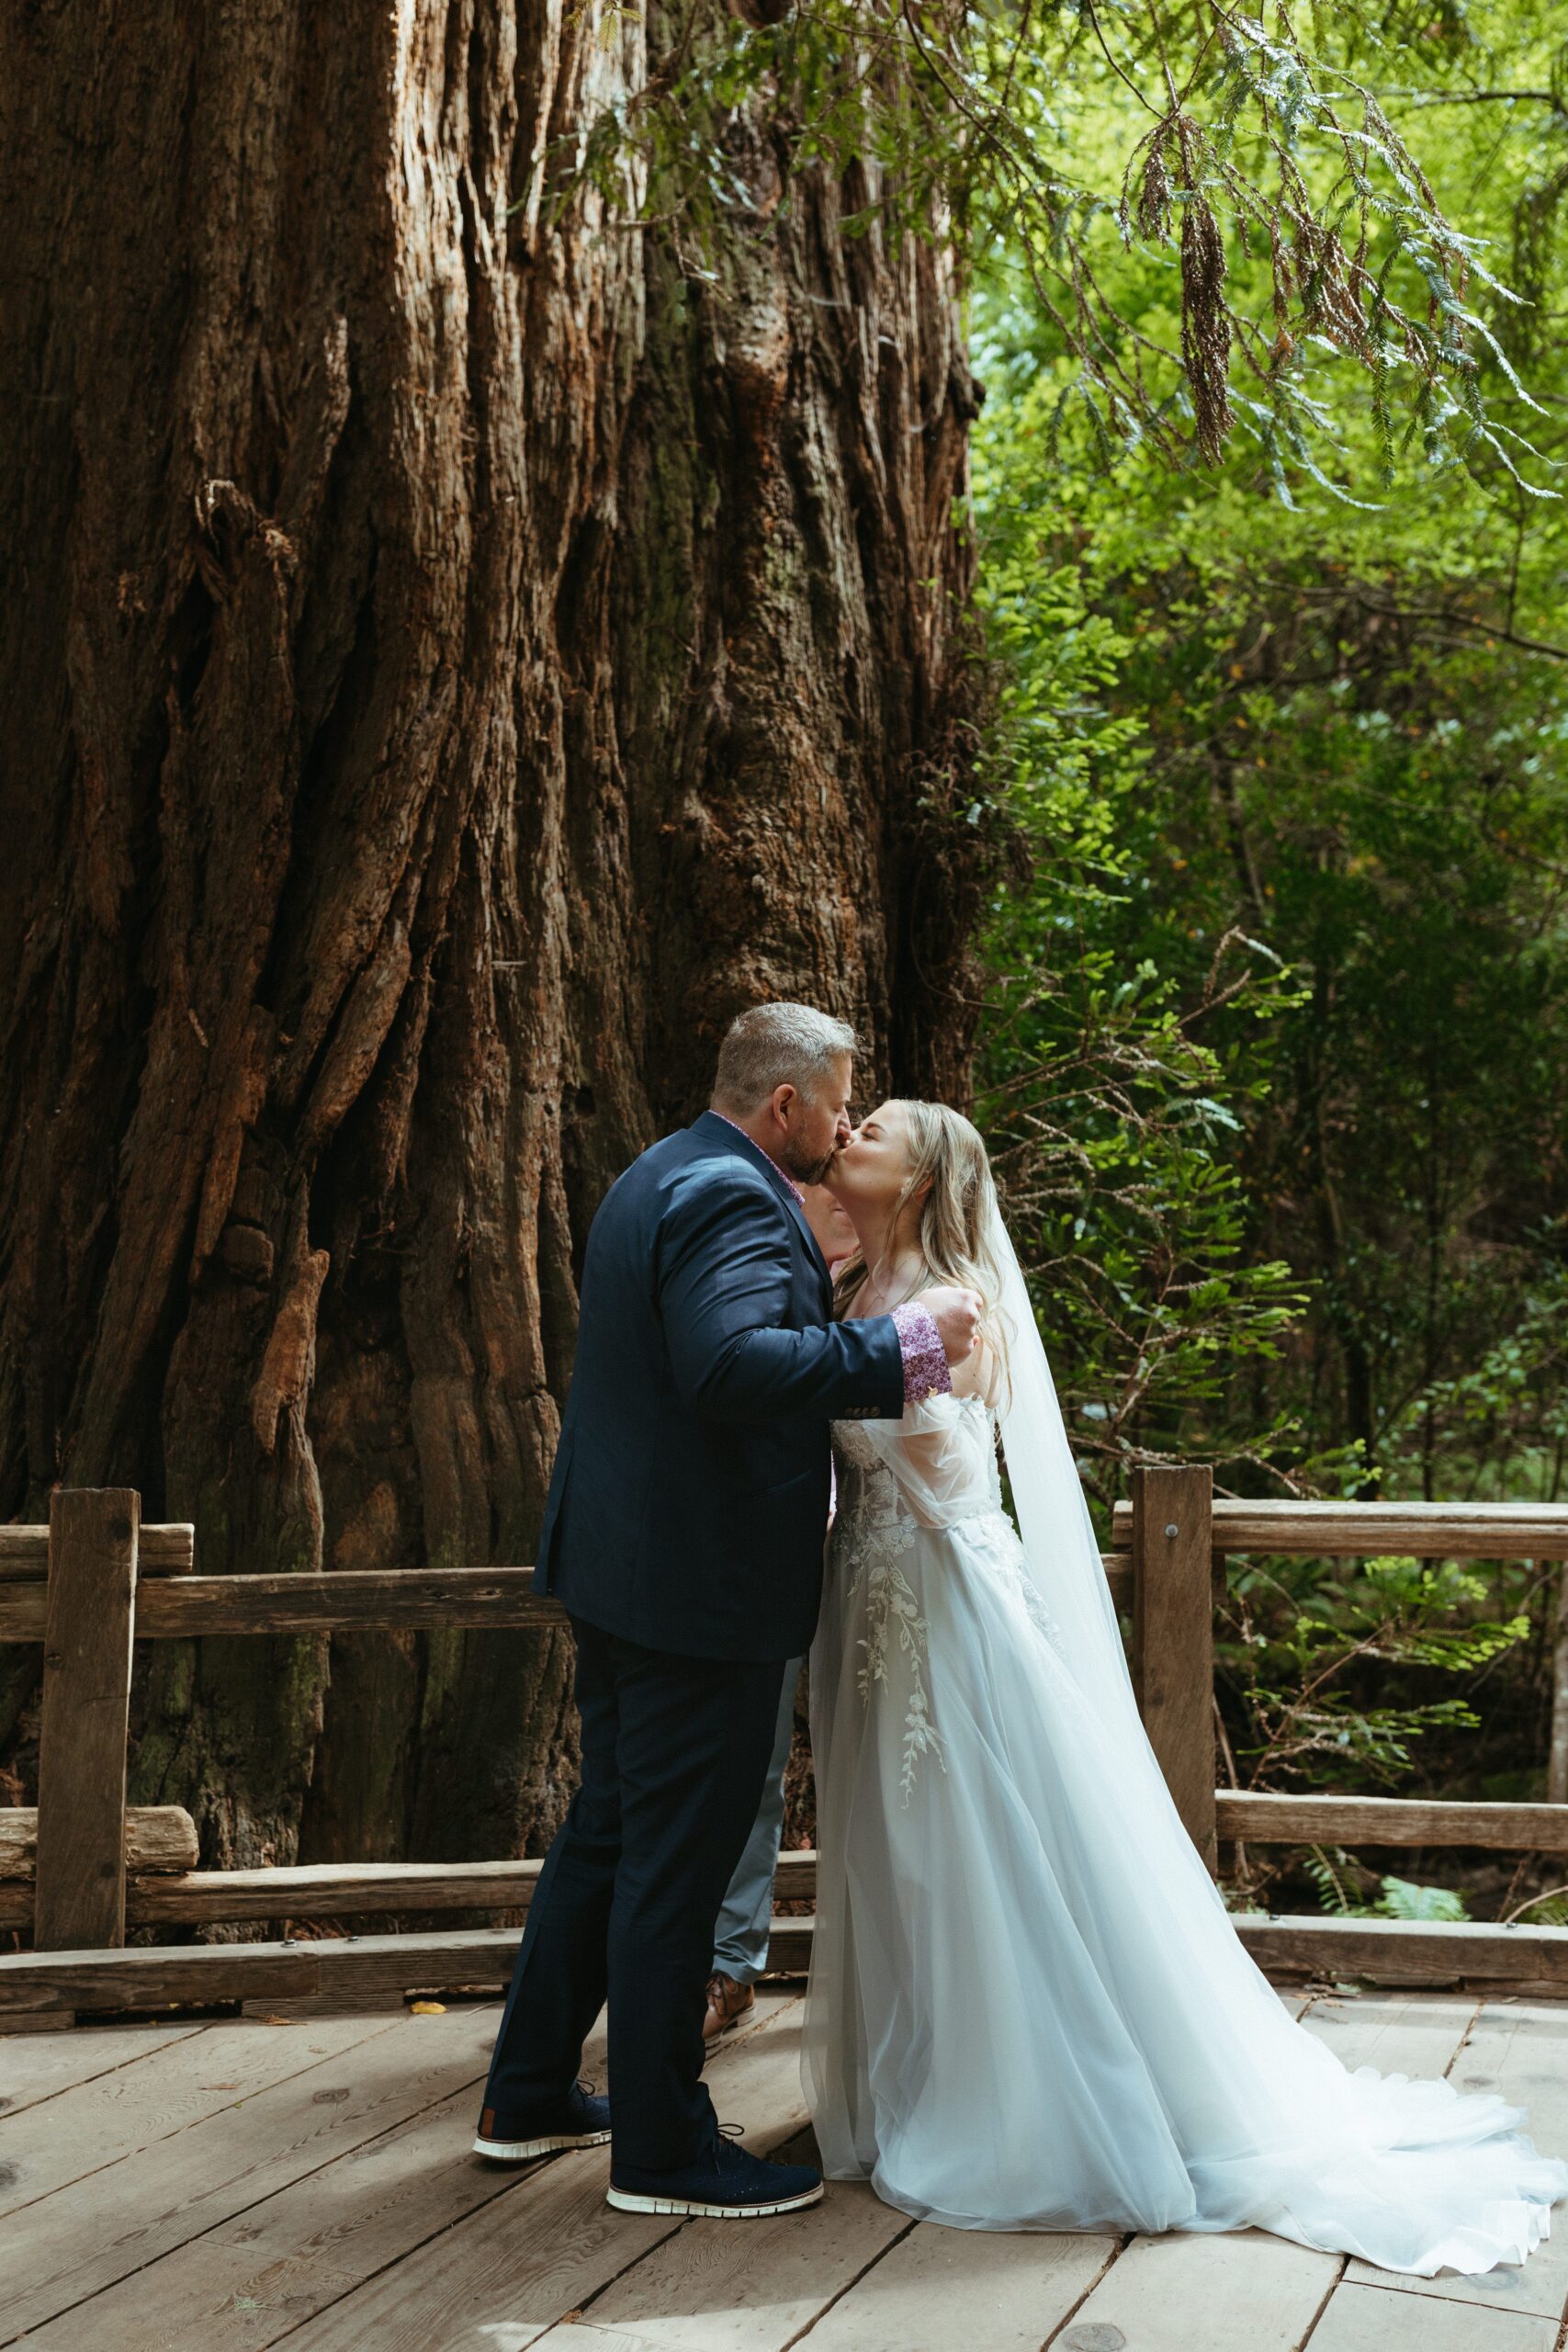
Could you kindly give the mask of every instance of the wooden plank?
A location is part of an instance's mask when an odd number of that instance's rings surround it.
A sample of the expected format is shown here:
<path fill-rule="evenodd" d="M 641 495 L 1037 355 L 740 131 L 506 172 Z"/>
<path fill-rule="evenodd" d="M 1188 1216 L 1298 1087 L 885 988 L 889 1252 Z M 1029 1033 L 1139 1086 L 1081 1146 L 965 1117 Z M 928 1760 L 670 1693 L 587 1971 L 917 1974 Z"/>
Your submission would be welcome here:
<path fill-rule="evenodd" d="M 141 2009 L 222 1999 L 288 1999 L 338 1993 L 404 1991 L 422 1985 L 503 1984 L 520 1941 L 517 1928 L 261 1943 L 0 1955 L 0 2012 Z M 1235 1922 L 1245 1946 L 1266 1970 L 1314 1976 L 1351 1973 L 1390 1984 L 1550 1985 L 1568 1990 L 1568 1928 L 1304 1917 L 1273 1919 L 1243 1915 Z M 808 1965 L 812 1921 L 784 1917 L 774 1922 L 773 1966 L 795 1971 Z"/>
<path fill-rule="evenodd" d="M 496 1628 L 565 1624 L 565 1611 L 552 1597 L 535 1593 L 531 1567 L 506 1566 L 174 1577 L 149 1584 L 140 1596 L 135 1634 L 141 1639 L 346 1629 L 364 1630 L 468 1626 Z M 0 1640 L 41 1639 L 44 1628 L 43 1598 L 36 1584 L 0 1584 Z"/>
<path fill-rule="evenodd" d="M 809 1970 L 815 1921 L 812 1917 L 774 1917 L 771 1924 L 768 1965 L 769 1973 L 792 1976 L 805 1976 Z"/>
<path fill-rule="evenodd" d="M 1568 2010 L 1537 2006 L 1488 2004 L 1482 2007 L 1450 2069 L 1450 2078 L 1461 2092 L 1493 2092 L 1527 2111 L 1527 2131 L 1544 2154 L 1568 2156 Z M 1524 2312 L 1556 2321 L 1568 2304 L 1568 2239 L 1554 2215 L 1554 2233 L 1520 2266 L 1503 2267 L 1473 2278 L 1445 2272 L 1431 2280 L 1395 2276 L 1359 2262 L 1350 2264 L 1347 2278 L 1427 2300 L 1432 2298 Z"/>
<path fill-rule="evenodd" d="M 7 2037 L 0 2046 L 0 2117 L 9 2117 L 54 2098 L 75 2086 L 106 2075 L 204 2030 L 197 2021 L 175 2021 L 164 2023 L 85 2027 Z"/>
<path fill-rule="evenodd" d="M 1568 1852 L 1568 1804 L 1478 1803 L 1217 1791 L 1215 1802 L 1218 1835 L 1225 1839 L 1345 1846 L 1465 1847 L 1492 1850 Z"/>
<path fill-rule="evenodd" d="M 563 1624 L 567 1619 L 558 1600 L 533 1590 L 533 1569 L 526 1567 L 469 1567 L 446 1570 L 334 1571 L 313 1575 L 192 1577 L 148 1588 L 138 1613 L 138 1634 L 151 1638 L 290 1632 L 340 1628 L 359 1630 L 458 1626 L 491 1628 Z"/>
<path fill-rule="evenodd" d="M 1369 2066 L 1382 2074 L 1401 2073 L 1414 2079 L 1445 2076 L 1476 2014 L 1478 2004 L 1473 1998 L 1428 1994 L 1389 1997 L 1323 1997 L 1312 2002 L 1302 2022 L 1331 2049 L 1348 2069 Z"/>
<path fill-rule="evenodd" d="M 28 2341 L 78 2352 L 82 2318 L 92 2318 L 95 2344 L 172 2352 L 230 2352 L 228 2347 L 317 2344 L 319 2335 L 382 2352 L 409 2344 L 427 2352 L 457 2337 L 493 2349 L 526 2341 L 514 2315 L 544 2297 L 540 2327 L 601 2285 L 643 2247 L 680 2225 L 668 2217 L 619 2216 L 604 2203 L 608 2151 L 573 2153 L 522 2173 L 486 2165 L 469 2154 L 483 2075 L 434 2100 L 434 2076 L 423 2086 L 416 2112 L 410 2088 L 414 2061 L 394 2073 L 395 2043 L 429 2028 L 457 2028 L 457 2012 L 441 2020 L 413 2019 L 374 2048 L 386 2097 L 410 2109 L 401 2120 L 388 2105 L 372 2134 L 368 2110 L 345 2132 L 338 2122 L 345 2109 L 321 2111 L 309 2146 L 286 2147 L 287 2118 L 257 2116 L 255 2102 L 233 2123 L 232 2151 L 249 2165 L 260 2133 L 267 2154 L 225 2198 L 227 2214 L 197 2187 L 197 2210 L 174 2215 L 182 2242 Z M 713 2058 L 716 2082 L 735 2086 L 748 2111 L 758 2106 L 759 2072 L 748 2057 L 755 2035 L 739 2035 Z M 489 2335 L 469 2336 L 462 2306 L 498 2300 L 507 2322 Z M 795 2034 L 762 2074 L 780 2096 L 792 2064 L 798 2108 L 798 2040 Z M 166 2216 L 191 2169 L 191 2150 L 173 2147 L 183 2172 L 164 2181 L 158 2212 Z M 487 2059 L 500 2011 L 468 2012 Z M 584 2053 L 591 2075 L 603 2068 L 602 2032 Z M 427 2256 L 441 2283 L 425 2279 Z"/>
<path fill-rule="evenodd" d="M 179 1872 L 193 1870 L 198 1856 L 197 1837 L 192 1817 L 183 1807 L 172 1806 L 127 1807 L 125 1848 L 127 1872 Z M 0 1809 L 0 1881 L 32 1881 L 36 1873 L 37 1808 L 16 1806 Z"/>
<path fill-rule="evenodd" d="M 1175 2232 L 1158 2238 L 1135 2237 L 1089 2293 L 1066 2329 L 1052 2340 L 1052 2352 L 1109 2352 L 1122 2345 L 1150 2352 L 1298 2352 L 1339 2274 L 1340 2257 L 1311 2251 L 1259 2231 L 1216 2234 Z"/>
<path fill-rule="evenodd" d="M 129 2157 L 151 2169 L 163 2160 L 151 2153 L 189 2127 L 352 2047 L 399 2020 L 370 2018 L 273 2030 L 249 2023 L 215 2023 L 100 2077 L 76 2086 L 43 2104 L 0 2120 L 0 2149 L 7 2176 L 0 2187 L 0 2216 L 32 2208 L 78 2181 L 101 2178 L 105 2168 Z"/>
<path fill-rule="evenodd" d="M 1410 2298 L 1388 2290 L 1391 2274 L 1380 2274 L 1382 2286 L 1346 2283 L 1337 2289 L 1311 2340 L 1311 2352 L 1553 2352 L 1559 2339 L 1556 2321 L 1435 2297 Z"/>
<path fill-rule="evenodd" d="M 814 1849 L 784 1849 L 780 1852 L 775 1868 L 773 1888 L 775 1900 L 814 1900 L 816 1892 L 817 1854 Z"/>
<path fill-rule="evenodd" d="M 502 1984 L 509 1979 L 520 1940 L 519 1928 L 500 1928 L 415 1935 L 289 1940 L 278 1942 L 0 1955 L 0 2020 L 8 2011 L 150 2009 L 184 2002 L 297 1997 L 342 1991 L 405 1991 L 424 1985 Z"/>
<path fill-rule="evenodd" d="M 555 2352 L 665 2352 L 651 2335 L 619 2328 L 602 2328 L 585 2320 L 565 2320 L 550 2331 L 547 2341 Z M 538 2338 L 517 2338 L 518 2343 L 547 2340 Z"/>
<path fill-rule="evenodd" d="M 1235 1923 L 1242 1942 L 1265 1973 L 1287 1981 L 1352 1976 L 1392 1986 L 1468 1987 L 1481 1992 L 1518 1990 L 1568 1997 L 1568 1928 L 1517 1927 L 1504 1928 L 1479 1923 L 1434 1924 L 1375 1919 L 1237 1915 Z M 769 1970 L 801 1974 L 808 1969 L 814 1922 L 810 1917 L 777 1917 L 773 1923 Z M 0 1987 L 6 1963 L 0 1959 Z"/>
<path fill-rule="evenodd" d="M 882 2202 L 865 2182 L 835 2182 L 820 2204 L 802 2211 L 749 2222 L 741 2229 L 694 2226 L 676 2232 L 623 2273 L 594 2301 L 588 2317 L 618 2346 L 628 2336 L 660 2352 L 784 2352 L 843 2290 L 912 2226 L 908 2217 Z M 578 2333 L 570 2324 L 550 2329 L 538 2339 L 542 2352 L 571 2352 Z"/>
<path fill-rule="evenodd" d="M 338 1629 L 389 1630 L 461 1625 L 492 1629 L 566 1623 L 565 1611 L 551 1596 L 535 1593 L 530 1566 L 332 1572 L 313 1575 L 183 1577 L 177 1586 L 151 1586 L 141 1595 L 136 1625 L 138 1638 L 167 1638 Z M 45 1638 L 46 1611 L 43 1585 L 11 1576 L 0 1584 L 0 1641 L 28 1642 Z M 1132 1608 L 1132 1567 L 1125 1553 L 1102 1555 L 1113 1596 L 1123 1611 Z"/>
<path fill-rule="evenodd" d="M 172 1638 L 210 1634 L 238 1634 L 330 1629 L 381 1630 L 456 1625 L 497 1628 L 565 1623 L 565 1611 L 552 1597 L 534 1592 L 532 1567 L 521 1566 L 331 1572 L 307 1577 L 290 1575 L 197 1577 L 188 1573 L 190 1563 L 169 1558 L 162 1564 L 161 1573 L 183 1572 L 179 1587 L 152 1587 L 141 1596 L 136 1626 L 138 1638 Z M 28 1580 L 0 1561 L 0 1640 L 22 1642 L 44 1639 L 47 1610 L 41 1582 Z M 1133 1607 L 1132 1559 L 1124 1552 L 1101 1555 L 1113 1596 L 1123 1611 Z"/>
<path fill-rule="evenodd" d="M 1221 1498 L 1213 1503 L 1213 1545 L 1221 1554 L 1258 1552 L 1321 1556 L 1373 1556 L 1399 1555 L 1450 1558 L 1568 1558 L 1568 1506 L 1395 1502 L 1372 1504 L 1338 1501 L 1235 1500 Z M 1132 1544 L 1134 1505 L 1118 1501 L 1112 1514 L 1112 1543 L 1119 1547 Z"/>
<path fill-rule="evenodd" d="M 197 1871 L 195 1826 L 181 1807 L 129 1809 L 127 1917 L 130 1924 L 327 1917 L 359 1913 L 526 1907 L 541 1865 L 536 1860 L 464 1863 L 320 1865 L 220 1872 Z M 1218 1836 L 1267 1842 L 1411 1847 L 1438 1845 L 1519 1851 L 1568 1851 L 1568 1805 L 1524 1805 L 1262 1794 L 1219 1790 L 1214 1793 Z M 31 1918 L 31 1896 L 19 1881 L 30 1878 L 37 1813 L 28 1808 L 0 1809 L 0 1925 L 22 1925 Z M 815 1890 L 815 1855 L 804 1852 L 781 1854 L 774 1893 L 780 1900 L 811 1900 Z M 780 1930 L 787 1938 L 795 1923 L 785 1921 Z M 146 1872 L 169 1873 L 149 1883 Z"/>
<path fill-rule="evenodd" d="M 181 1873 L 190 1871 L 198 1856 L 197 1836 L 192 1816 L 181 1806 L 147 1806 L 125 1808 L 125 1861 L 128 1873 Z M 38 1809 L 19 1806 L 0 1810 L 0 1905 L 25 1894 L 25 1917 L 31 1918 L 31 1887 L 36 1878 Z M 0 1912 L 9 1925 L 10 1913 Z"/>
<path fill-rule="evenodd" d="M 1071 2233 L 963 2232 L 922 2222 L 903 2235 L 802 2337 L 803 2352 L 1033 2352 L 1071 2314 L 1120 2250 L 1115 2237 Z"/>
<path fill-rule="evenodd" d="M 1213 1669 L 1210 1511 L 1212 1473 L 1207 1465 L 1141 1466 L 1134 1471 L 1134 1669 L 1144 1725 L 1186 1829 L 1212 1871 L 1216 1868 L 1213 1705 Z"/>
<path fill-rule="evenodd" d="M 604 2203 L 608 2153 L 600 2149 L 563 2158 L 533 2176 L 515 2194 L 489 2204 L 454 2229 L 426 2228 L 423 2244 L 288 2339 L 291 2352 L 519 2352 L 547 2333 L 552 2346 L 560 2332 L 552 2324 L 592 2300 L 620 2272 L 683 2230 L 715 2241 L 738 2234 L 749 2241 L 774 2224 L 750 2222 L 735 2231 L 664 2217 L 617 2214 Z M 778 2011 L 737 2051 L 723 2042 L 708 2062 L 720 2116 L 744 2121 L 746 2145 L 767 2154 L 800 2128 L 804 2114 L 799 2076 L 799 2001 Z M 617 2328 L 611 2339 L 615 2352 L 627 2352 L 627 2336 Z"/>
<path fill-rule="evenodd" d="M 457 1864 L 372 1864 L 293 1866 L 242 1871 L 199 1872 L 132 1882 L 128 1891 L 128 1917 L 133 1924 L 330 1917 L 345 1914 L 397 1913 L 452 1909 L 526 1910 L 543 1864 L 539 1859 Z"/>
<path fill-rule="evenodd" d="M 47 1623 L 47 1588 L 43 1582 L 13 1582 L 0 1583 L 0 1641 L 21 1643 L 44 1641 Z"/>
<path fill-rule="evenodd" d="M 141 1497 L 131 1488 L 61 1489 L 51 1496 L 51 1544 L 39 1739 L 34 1943 L 40 1951 L 120 1945 L 124 1939 L 127 1744 Z"/>
<path fill-rule="evenodd" d="M 139 1529 L 138 1576 L 189 1573 L 194 1564 L 194 1526 L 190 1523 L 141 1522 Z M 48 1569 L 50 1531 L 47 1524 L 0 1524 L 0 1577 L 9 1580 L 45 1579 Z"/>
<path fill-rule="evenodd" d="M 132 1879 L 128 1891 L 128 1918 L 132 1924 L 325 1917 L 365 1913 L 398 1913 L 451 1909 L 526 1910 L 543 1864 L 538 1859 L 468 1863 L 313 1865 L 214 1872 L 193 1871 L 143 1883 Z M 774 1889 L 780 1900 L 810 1900 L 815 1889 L 815 1854 L 781 1854 Z"/>
<path fill-rule="evenodd" d="M 182 1867 L 196 1840 L 194 1826 L 179 1808 L 146 1809 L 171 1817 L 128 1838 L 128 1859 L 133 1865 L 143 1854 L 155 1871 L 166 1859 L 167 1875 L 130 1877 L 127 1889 L 127 1921 L 134 1925 L 274 1919 L 313 1919 L 360 1914 L 481 1909 L 525 1912 L 543 1863 L 536 1860 L 454 1864 L 372 1864 L 291 1866 L 247 1871 L 203 1872 Z M 810 1900 L 814 1893 L 816 1856 L 804 1852 L 781 1855 L 774 1888 L 779 1900 Z M 13 1883 L 0 1878 L 0 1926 L 26 1925 L 32 1917 L 31 1884 L 20 1877 Z M 784 1938 L 799 1922 L 785 1918 L 780 1926 Z"/>
<path fill-rule="evenodd" d="M 23 2222 L 28 2256 L 0 2291 L 0 2335 L 26 2329 L 28 2342 L 116 2347 L 172 2342 L 180 2302 L 180 2250 L 222 2223 L 238 2222 L 239 2242 L 227 2245 L 221 2264 L 231 2302 L 236 2276 L 245 2276 L 244 2216 L 259 2202 L 299 2185 L 317 2220 L 336 2201 L 330 2165 L 358 2151 L 445 2100 L 461 2111 L 471 2137 L 500 2009 L 489 2006 L 433 2017 L 318 2020 L 275 2030 L 254 2023 L 209 2030 L 209 2047 L 221 2035 L 229 2096 L 209 2102 L 209 2111 L 28 2207 Z M 230 2317 L 237 2341 L 256 2341 L 256 2318 Z M 276 2079 L 262 2082 L 255 2064 L 268 2055 Z M 207 2342 L 230 2340 L 220 2323 Z M 218 2072 L 212 2046 L 205 2076 Z"/>
<path fill-rule="evenodd" d="M 1244 1945 L 1265 1972 L 1315 1976 L 1355 1975 L 1378 1984 L 1505 1987 L 1521 1984 L 1560 1986 L 1568 1994 L 1568 1928 L 1500 1927 L 1479 1923 L 1428 1924 L 1396 1920 L 1302 1917 L 1268 1917 L 1243 1914 L 1234 1921 Z"/>

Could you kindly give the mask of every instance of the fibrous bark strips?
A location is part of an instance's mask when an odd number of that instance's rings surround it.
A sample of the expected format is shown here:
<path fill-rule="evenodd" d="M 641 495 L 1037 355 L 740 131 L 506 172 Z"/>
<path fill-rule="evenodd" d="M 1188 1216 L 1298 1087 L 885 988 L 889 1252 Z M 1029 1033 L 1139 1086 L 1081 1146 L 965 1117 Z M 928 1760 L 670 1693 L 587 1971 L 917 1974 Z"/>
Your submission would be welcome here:
<path fill-rule="evenodd" d="M 780 202 L 783 150 L 763 112 L 735 124 L 735 169 L 750 195 L 700 269 L 625 198 L 562 187 L 574 131 L 647 77 L 647 33 L 636 12 L 595 5 L 180 7 L 160 0 L 103 14 L 74 0 L 12 17 L 4 65 L 13 391 L 0 501 L 10 587 L 0 626 L 6 723 L 0 1348 L 0 1509 L 39 1519 L 51 1483 L 137 1485 L 148 1519 L 192 1517 L 204 1571 L 528 1559 L 569 1373 L 581 1249 L 593 1205 L 629 1155 L 702 1102 L 724 1021 L 762 993 L 800 994 L 855 1017 L 872 1040 L 867 1079 L 961 1095 L 969 1035 L 961 967 L 972 875 L 955 839 L 967 551 L 953 518 L 973 399 L 942 244 L 839 234 L 866 191 L 808 178 Z M 166 1645 L 140 1687 L 132 1795 L 192 1805 L 209 1862 L 536 1851 L 561 1814 L 573 1766 L 564 1638 L 457 1635 Z M 31 1661 L 14 1657 L 0 1731 L 25 1763 Z"/>

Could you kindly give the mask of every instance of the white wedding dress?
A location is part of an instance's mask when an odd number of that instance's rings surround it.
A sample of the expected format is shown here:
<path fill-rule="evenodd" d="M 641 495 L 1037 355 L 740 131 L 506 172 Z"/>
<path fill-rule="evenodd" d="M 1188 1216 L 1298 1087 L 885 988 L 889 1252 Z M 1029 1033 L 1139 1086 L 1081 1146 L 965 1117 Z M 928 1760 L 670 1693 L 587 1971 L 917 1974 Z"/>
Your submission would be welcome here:
<path fill-rule="evenodd" d="M 826 2173 L 870 2179 L 882 2199 L 910 2214 L 962 2227 L 1001 2230 L 1217 2231 L 1250 2226 L 1417 2276 L 1521 2262 L 1549 2231 L 1551 2202 L 1568 2193 L 1568 2165 L 1537 2153 L 1501 2098 L 1344 2065 L 1289 2014 L 1244 1950 L 1203 1864 L 1183 1831 L 1140 1724 L 1100 1556 L 1017 1262 L 1002 1237 L 1012 1389 L 999 1418 L 1022 1541 L 1001 1507 L 993 1416 L 978 1399 L 935 1398 L 889 1420 L 836 1423 L 839 1504 L 810 1682 L 818 1828 L 817 1922 L 806 2028 L 804 2078 Z"/>

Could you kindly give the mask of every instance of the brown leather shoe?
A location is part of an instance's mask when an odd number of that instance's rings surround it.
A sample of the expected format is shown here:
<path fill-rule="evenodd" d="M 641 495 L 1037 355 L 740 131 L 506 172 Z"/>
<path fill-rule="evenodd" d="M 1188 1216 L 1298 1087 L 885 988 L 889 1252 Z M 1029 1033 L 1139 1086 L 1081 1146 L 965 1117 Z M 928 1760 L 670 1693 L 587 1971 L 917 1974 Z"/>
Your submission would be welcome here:
<path fill-rule="evenodd" d="M 704 2042 L 710 2042 L 734 2028 L 755 2005 L 755 1990 L 750 1984 L 740 1983 L 722 1973 L 715 1973 L 707 1982 L 707 2008 L 703 2026 Z"/>

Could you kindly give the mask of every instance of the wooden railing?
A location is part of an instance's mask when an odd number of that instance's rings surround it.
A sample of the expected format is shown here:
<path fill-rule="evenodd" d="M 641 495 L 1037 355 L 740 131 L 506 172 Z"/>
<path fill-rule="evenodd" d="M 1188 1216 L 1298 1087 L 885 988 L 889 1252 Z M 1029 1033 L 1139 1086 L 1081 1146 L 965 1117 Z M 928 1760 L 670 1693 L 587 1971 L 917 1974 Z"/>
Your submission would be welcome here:
<path fill-rule="evenodd" d="M 563 1613 L 524 1566 L 198 1577 L 189 1525 L 141 1525 L 134 1489 L 59 1489 L 46 1527 L 0 1527 L 0 1639 L 44 1644 L 38 1810 L 0 1810 L 0 1926 L 32 1929 L 33 1951 L 0 1956 L 0 2025 L 90 2012 L 341 1992 L 349 1996 L 503 1979 L 516 1948 L 516 1928 L 288 1939 L 288 1923 L 352 1917 L 525 1911 L 540 1866 L 533 1860 L 199 1871 L 191 1818 L 177 1807 L 127 1808 L 126 1753 L 133 1640 L 289 1632 L 560 1624 Z M 1213 1690 L 1213 1601 L 1226 1554 L 1568 1558 L 1568 1509 L 1214 1501 L 1206 1467 L 1149 1467 L 1135 1472 L 1132 1502 L 1117 1506 L 1104 1569 L 1120 1610 L 1133 1621 L 1133 1667 L 1145 1726 L 1188 1830 L 1213 1868 L 1218 1839 L 1408 1848 L 1443 1846 L 1568 1854 L 1568 1805 L 1465 1804 L 1216 1790 Z M 1257 1917 L 1237 1918 L 1238 1932 L 1261 1962 L 1278 1973 L 1353 1972 L 1389 1982 L 1471 1984 L 1568 1994 L 1568 1929 Z M 285 1940 L 265 1943 L 126 1946 L 128 1927 L 281 1921 Z M 775 1925 L 774 1964 L 800 1966 L 809 1950 L 810 1920 L 784 1917 Z M 811 1899 L 816 1858 L 784 1854 L 774 1885 L 779 1899 Z"/>

